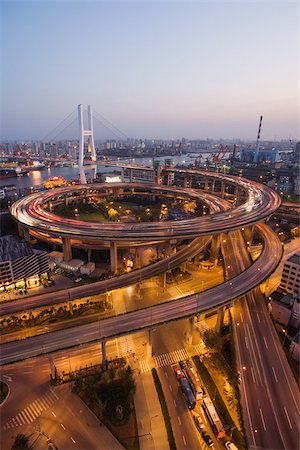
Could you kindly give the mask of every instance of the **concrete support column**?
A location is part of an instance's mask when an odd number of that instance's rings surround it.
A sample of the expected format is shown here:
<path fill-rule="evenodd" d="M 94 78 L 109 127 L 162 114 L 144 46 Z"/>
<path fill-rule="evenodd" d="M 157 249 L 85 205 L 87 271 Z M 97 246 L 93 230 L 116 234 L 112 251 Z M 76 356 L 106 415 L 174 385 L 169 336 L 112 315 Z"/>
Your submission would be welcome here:
<path fill-rule="evenodd" d="M 87 258 L 89 264 L 91 260 L 91 249 L 87 249 Z"/>
<path fill-rule="evenodd" d="M 247 246 L 251 246 L 252 244 L 254 233 L 254 227 L 252 224 L 251 226 L 245 227 L 246 228 L 242 231 L 243 233 L 244 239 Z"/>
<path fill-rule="evenodd" d="M 187 261 L 183 262 L 180 266 L 181 271 L 184 272 L 186 271 L 186 262 Z"/>
<path fill-rule="evenodd" d="M 69 197 L 67 196 L 65 196 L 65 206 L 68 206 L 69 204 Z"/>
<path fill-rule="evenodd" d="M 152 336 L 153 332 L 152 329 L 149 329 L 148 332 L 147 349 L 147 359 L 152 358 L 153 354 L 152 340 Z"/>
<path fill-rule="evenodd" d="M 165 244 L 165 257 L 166 257 L 170 256 L 171 250 L 171 248 L 170 241 L 166 241 Z"/>
<path fill-rule="evenodd" d="M 217 316 L 216 331 L 217 333 L 221 333 L 224 321 L 225 306 L 218 308 L 217 312 Z"/>
<path fill-rule="evenodd" d="M 129 180 L 131 184 L 133 181 L 133 169 L 129 169 Z"/>
<path fill-rule="evenodd" d="M 24 238 L 26 241 L 26 242 L 30 243 L 31 241 L 30 235 L 28 229 L 24 228 L 23 232 Z"/>
<path fill-rule="evenodd" d="M 209 179 L 207 178 L 205 178 L 205 188 L 203 189 L 208 190 L 209 188 Z"/>
<path fill-rule="evenodd" d="M 221 243 L 221 236 L 219 235 L 214 235 L 212 239 L 211 245 L 210 260 L 213 264 L 214 262 L 215 267 L 217 266 L 220 249 Z"/>
<path fill-rule="evenodd" d="M 189 179 L 188 175 L 185 174 L 184 177 L 184 181 L 183 186 L 186 187 L 184 188 L 189 187 Z"/>
<path fill-rule="evenodd" d="M 51 380 L 55 380 L 56 376 L 56 369 L 53 356 L 51 355 L 49 355 L 50 370 L 51 376 Z"/>
<path fill-rule="evenodd" d="M 161 274 L 162 284 L 162 288 L 165 289 L 166 287 L 166 283 L 167 285 L 166 280 L 166 272 L 164 272 Z"/>
<path fill-rule="evenodd" d="M 221 197 L 223 198 L 225 194 L 225 183 L 222 179 L 221 184 Z"/>
<path fill-rule="evenodd" d="M 106 341 L 104 338 L 101 342 L 102 359 L 102 369 L 105 371 L 107 368 L 107 363 L 106 346 Z"/>
<path fill-rule="evenodd" d="M 116 242 L 111 242 L 110 245 L 110 258 L 111 272 L 115 274 L 117 270 L 117 265 L 118 261 L 117 254 L 117 246 Z"/>
<path fill-rule="evenodd" d="M 193 338 L 194 326 L 195 322 L 194 321 L 194 317 L 192 317 L 188 319 L 188 329 L 186 333 L 186 342 L 188 345 L 192 345 Z"/>
<path fill-rule="evenodd" d="M 194 258 L 194 265 L 198 267 L 199 263 L 199 258 L 200 260 L 199 255 L 196 255 Z"/>
<path fill-rule="evenodd" d="M 72 259 L 72 253 L 71 242 L 69 238 L 62 237 L 62 243 L 63 251 L 64 261 L 67 262 Z"/>
<path fill-rule="evenodd" d="M 212 182 L 212 186 L 211 189 L 213 193 L 215 190 L 215 179 L 213 179 Z"/>
<path fill-rule="evenodd" d="M 240 190 L 238 186 L 237 185 L 234 187 L 235 203 L 236 207 L 240 202 L 240 196 L 241 198 L 240 191 Z"/>
<path fill-rule="evenodd" d="M 121 179 L 122 184 L 124 181 L 124 169 L 122 166 L 121 171 L 120 177 Z"/>
<path fill-rule="evenodd" d="M 23 238 L 24 236 L 24 230 L 18 223 L 18 234 L 20 238 Z"/>

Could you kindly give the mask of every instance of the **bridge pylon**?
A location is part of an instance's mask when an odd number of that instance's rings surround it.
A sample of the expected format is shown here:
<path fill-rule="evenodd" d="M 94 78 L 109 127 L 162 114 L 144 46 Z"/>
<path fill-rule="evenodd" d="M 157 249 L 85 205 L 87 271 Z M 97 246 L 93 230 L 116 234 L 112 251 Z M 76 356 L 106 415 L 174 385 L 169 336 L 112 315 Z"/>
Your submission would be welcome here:
<path fill-rule="evenodd" d="M 78 113 L 79 135 L 79 162 L 78 162 L 80 173 L 80 184 L 87 184 L 86 176 L 85 174 L 84 167 L 88 167 L 93 170 L 93 178 L 97 177 L 96 176 L 96 153 L 94 139 L 93 122 L 92 109 L 91 105 L 88 105 L 88 127 L 86 130 L 84 127 L 83 112 L 83 105 L 79 103 L 78 108 Z M 90 162 L 95 164 L 93 166 L 85 164 L 84 165 L 85 147 L 85 138 L 87 138 L 87 143 L 88 153 L 90 153 Z"/>

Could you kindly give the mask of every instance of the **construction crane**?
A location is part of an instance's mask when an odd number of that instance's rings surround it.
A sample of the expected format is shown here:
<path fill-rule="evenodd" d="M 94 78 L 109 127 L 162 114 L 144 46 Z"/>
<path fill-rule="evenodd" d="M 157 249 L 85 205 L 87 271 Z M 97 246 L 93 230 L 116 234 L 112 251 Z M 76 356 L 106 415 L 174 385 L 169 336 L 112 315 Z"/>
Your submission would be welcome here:
<path fill-rule="evenodd" d="M 220 144 L 219 152 L 212 155 L 212 159 L 216 166 L 218 166 L 224 157 L 227 152 L 228 152 L 228 148 L 227 145 Z"/>

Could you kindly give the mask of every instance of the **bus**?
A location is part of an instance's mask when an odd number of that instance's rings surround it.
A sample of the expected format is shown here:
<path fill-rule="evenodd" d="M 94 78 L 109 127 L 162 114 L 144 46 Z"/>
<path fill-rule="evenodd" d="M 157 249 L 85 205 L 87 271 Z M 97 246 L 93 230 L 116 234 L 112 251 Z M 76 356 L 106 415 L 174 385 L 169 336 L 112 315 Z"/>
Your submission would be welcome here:
<path fill-rule="evenodd" d="M 185 398 L 187 405 L 189 409 L 194 409 L 196 406 L 196 401 L 195 396 L 192 390 L 188 380 L 185 375 L 183 371 L 178 367 L 177 366 L 173 369 L 180 385 L 181 390 Z"/>
<path fill-rule="evenodd" d="M 203 400 L 202 406 L 213 432 L 218 439 L 220 439 L 225 436 L 225 431 L 222 423 L 218 415 L 210 398 L 206 396 Z"/>
<path fill-rule="evenodd" d="M 195 371 L 193 367 L 187 365 L 183 370 L 189 382 L 196 399 L 197 400 L 202 399 L 205 395 L 205 393 L 200 383 L 199 379 L 195 373 Z"/>
<path fill-rule="evenodd" d="M 187 378 L 183 377 L 179 379 L 179 383 L 183 394 L 185 398 L 187 405 L 189 409 L 194 409 L 196 406 L 196 400 L 194 394 L 188 381 Z"/>

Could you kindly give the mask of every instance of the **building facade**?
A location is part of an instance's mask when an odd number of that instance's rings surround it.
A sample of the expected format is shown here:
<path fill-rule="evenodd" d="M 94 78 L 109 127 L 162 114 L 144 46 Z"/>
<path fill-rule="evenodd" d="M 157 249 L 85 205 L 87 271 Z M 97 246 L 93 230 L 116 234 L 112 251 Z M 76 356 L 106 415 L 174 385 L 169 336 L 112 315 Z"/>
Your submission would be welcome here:
<path fill-rule="evenodd" d="M 20 280 L 24 280 L 27 287 L 29 287 L 32 281 L 37 285 L 36 279 L 41 275 L 47 273 L 49 269 L 47 253 L 39 250 L 33 250 L 31 246 L 25 241 L 9 235 L 0 238 L 0 288 L 6 290 L 6 288 L 15 287 Z"/>

